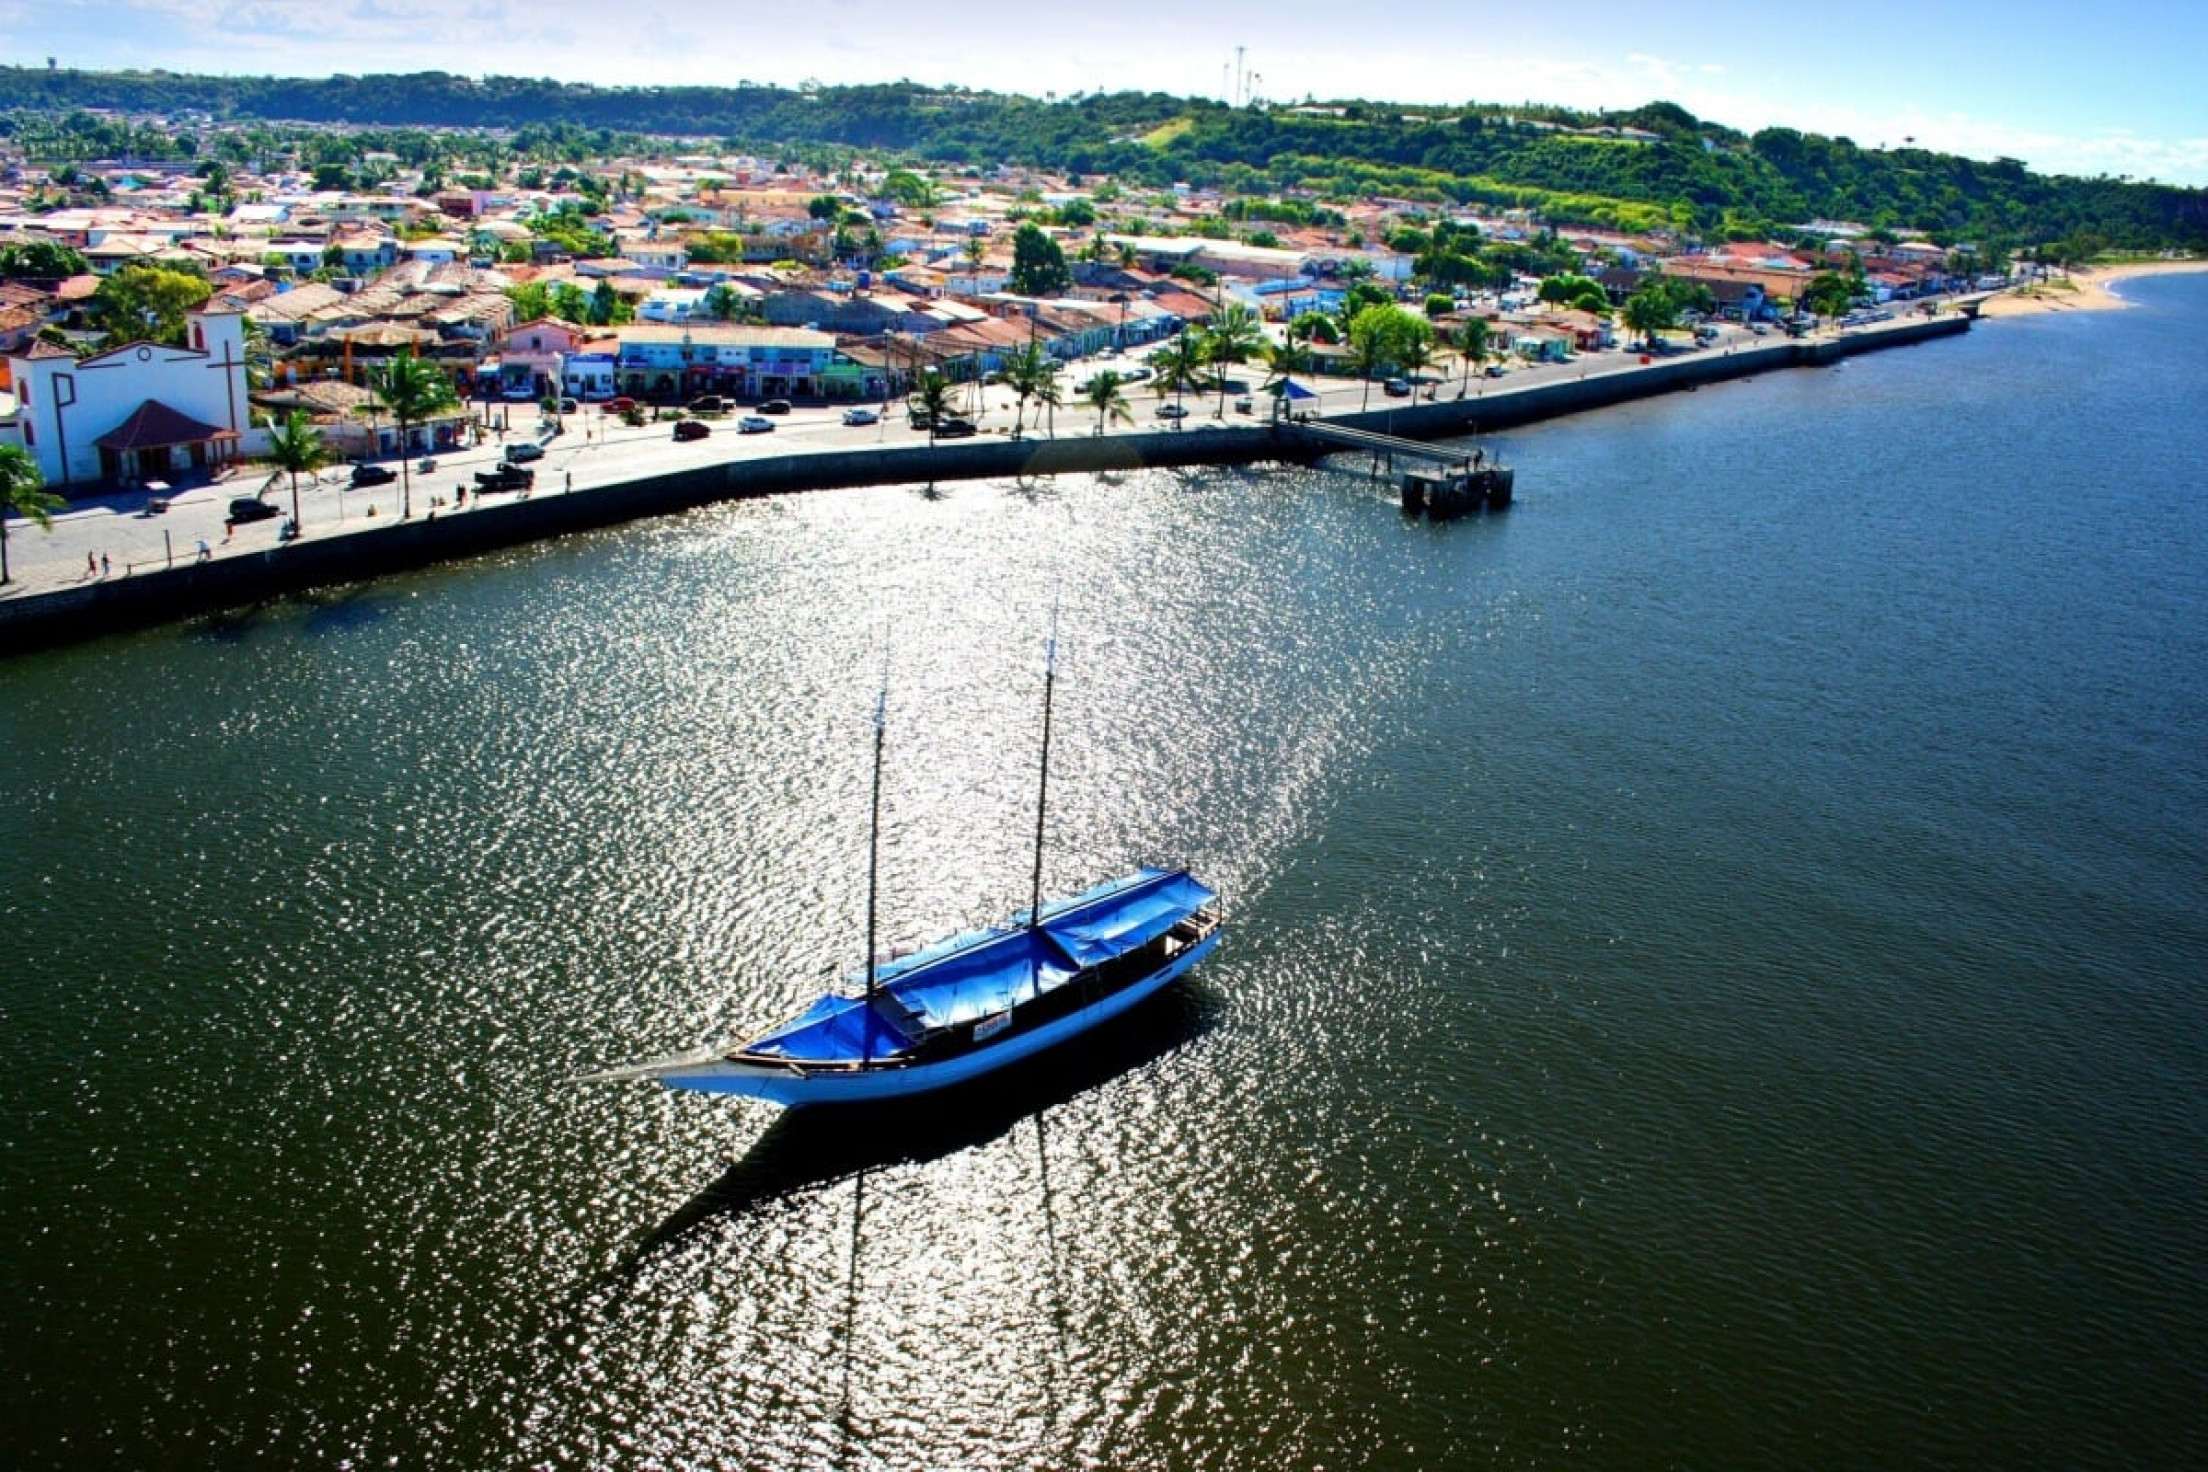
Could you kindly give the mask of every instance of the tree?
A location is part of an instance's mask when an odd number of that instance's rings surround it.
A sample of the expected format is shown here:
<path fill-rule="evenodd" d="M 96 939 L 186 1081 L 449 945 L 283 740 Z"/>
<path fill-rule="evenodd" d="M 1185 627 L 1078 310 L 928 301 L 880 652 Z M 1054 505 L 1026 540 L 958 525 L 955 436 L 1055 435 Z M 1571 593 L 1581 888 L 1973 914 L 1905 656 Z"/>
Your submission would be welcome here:
<path fill-rule="evenodd" d="M 1158 389 L 1173 391 L 1177 400 L 1186 389 L 1200 385 L 1205 364 L 1205 356 L 1201 343 L 1191 338 L 1186 328 L 1152 358 Z"/>
<path fill-rule="evenodd" d="M 288 472 L 292 496 L 292 520 L 295 528 L 302 526 L 298 484 L 301 473 L 311 475 L 331 462 L 332 454 L 320 430 L 313 425 L 305 411 L 294 409 L 282 423 L 272 428 L 269 438 L 269 458 L 279 469 Z"/>
<path fill-rule="evenodd" d="M 532 281 L 506 288 L 505 293 L 514 306 L 514 319 L 517 324 L 535 321 L 554 314 L 550 288 L 542 281 Z"/>
<path fill-rule="evenodd" d="M 400 429 L 402 493 L 402 517 L 411 517 L 409 428 L 458 402 L 450 382 L 439 370 L 405 350 L 371 375 L 371 388 L 378 402 L 393 416 Z"/>
<path fill-rule="evenodd" d="M 1049 436 L 1055 439 L 1055 409 L 1065 402 L 1064 390 L 1055 371 L 1044 373 L 1037 385 L 1034 395 L 1040 407 L 1049 413 Z"/>
<path fill-rule="evenodd" d="M 1364 306 L 1350 322 L 1348 337 L 1352 364 L 1365 382 L 1363 406 L 1368 408 L 1371 380 L 1383 368 L 1400 365 L 1413 350 L 1431 345 L 1432 325 L 1390 302 Z"/>
<path fill-rule="evenodd" d="M 143 339 L 175 347 L 185 342 L 187 314 L 204 303 L 213 293 L 212 284 L 200 276 L 156 267 L 135 265 L 123 267 L 101 281 L 91 301 L 91 317 L 113 344 Z"/>
<path fill-rule="evenodd" d="M 832 195 L 823 194 L 811 198 L 807 204 L 807 213 L 814 221 L 831 222 L 839 218 L 843 209 L 842 203 Z"/>
<path fill-rule="evenodd" d="M 84 257 L 74 249 L 50 241 L 33 241 L 0 248 L 0 279 L 56 279 L 85 274 L 89 270 Z"/>
<path fill-rule="evenodd" d="M 10 581 L 7 554 L 6 516 L 11 512 L 21 515 L 46 532 L 51 532 L 51 514 L 65 503 L 61 497 L 45 489 L 42 473 L 30 453 L 19 445 L 0 445 L 0 585 Z"/>
<path fill-rule="evenodd" d="M 1427 295 L 1424 302 L 1424 309 L 1429 318 L 1439 317 L 1455 310 L 1456 302 L 1454 297 L 1446 293 L 1435 292 Z"/>
<path fill-rule="evenodd" d="M 1333 318 L 1320 311 L 1307 311 L 1300 314 L 1291 321 L 1287 333 L 1292 341 L 1307 342 L 1316 341 L 1331 345 L 1340 342 L 1339 328 Z"/>
<path fill-rule="evenodd" d="M 1465 383 L 1467 387 L 1474 368 L 1490 354 L 1492 343 L 1492 330 L 1488 320 L 1472 316 L 1459 327 L 1454 343 L 1463 356 L 1465 367 Z"/>
<path fill-rule="evenodd" d="M 1678 311 L 1669 293 L 1655 282 L 1642 287 L 1626 300 L 1622 310 L 1623 321 L 1629 330 L 1640 335 L 1652 351 L 1657 344 L 1657 334 L 1676 325 Z"/>
<path fill-rule="evenodd" d="M 1028 399 L 1035 396 L 1045 380 L 1052 376 L 1052 368 L 1040 346 L 1032 340 L 1005 357 L 1000 371 L 1004 382 L 1012 391 L 1016 401 L 1015 438 L 1019 436 L 1024 418 L 1024 406 Z"/>
<path fill-rule="evenodd" d="M 1121 389 L 1122 379 L 1116 372 L 1099 372 L 1082 392 L 1082 396 L 1098 415 L 1096 434 L 1105 434 L 1107 421 L 1132 422 L 1132 411 Z"/>
<path fill-rule="evenodd" d="M 1062 249 L 1032 222 L 1021 225 L 1014 237 L 1014 263 L 1010 281 L 1011 289 L 1018 294 L 1028 296 L 1050 296 L 1059 294 L 1070 288 L 1071 280 Z"/>
<path fill-rule="evenodd" d="M 1536 292 L 1538 299 L 1545 302 L 1597 313 L 1609 310 L 1608 294 L 1596 281 L 1582 275 L 1566 273 L 1545 278 Z"/>
<path fill-rule="evenodd" d="M 1838 316 L 1848 311 L 1857 293 L 1856 285 L 1849 277 L 1831 272 L 1823 272 L 1814 277 L 1802 293 L 1802 304 L 1814 314 L 1827 317 Z"/>
<path fill-rule="evenodd" d="M 1218 367 L 1220 396 L 1216 417 L 1223 419 L 1228 378 L 1225 369 L 1245 362 L 1265 344 L 1266 340 L 1256 312 L 1243 303 L 1229 303 L 1216 314 L 1205 340 L 1206 357 Z"/>
<path fill-rule="evenodd" d="M 936 443 L 938 425 L 951 413 L 956 389 L 939 371 L 930 368 L 920 374 L 908 399 L 909 406 L 926 418 L 931 447 Z"/>

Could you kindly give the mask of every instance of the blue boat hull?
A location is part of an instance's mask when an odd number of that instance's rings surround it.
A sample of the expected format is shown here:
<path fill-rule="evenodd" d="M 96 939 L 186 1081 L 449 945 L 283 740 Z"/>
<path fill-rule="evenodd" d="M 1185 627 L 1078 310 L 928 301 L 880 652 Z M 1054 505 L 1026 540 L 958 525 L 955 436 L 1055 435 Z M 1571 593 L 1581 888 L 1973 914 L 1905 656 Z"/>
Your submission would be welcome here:
<path fill-rule="evenodd" d="M 1004 1039 L 939 1061 L 867 1068 L 814 1069 L 725 1058 L 691 1058 L 654 1067 L 649 1074 L 669 1088 L 764 1098 L 789 1107 L 875 1103 L 929 1093 L 966 1082 L 1044 1052 L 1130 1009 L 1178 979 L 1215 948 L 1222 932 L 1215 930 L 1150 975 L 1130 983 L 1095 1002 L 1035 1028 L 1006 1035 Z"/>

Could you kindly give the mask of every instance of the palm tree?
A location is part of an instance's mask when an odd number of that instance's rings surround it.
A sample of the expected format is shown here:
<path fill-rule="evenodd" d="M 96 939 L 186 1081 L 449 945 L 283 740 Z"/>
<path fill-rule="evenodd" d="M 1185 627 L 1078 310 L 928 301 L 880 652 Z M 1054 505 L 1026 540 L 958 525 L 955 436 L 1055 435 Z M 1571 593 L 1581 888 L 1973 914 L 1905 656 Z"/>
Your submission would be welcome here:
<path fill-rule="evenodd" d="M 1350 364 L 1364 382 L 1361 410 L 1369 409 L 1369 394 L 1373 377 L 1392 360 L 1392 346 L 1385 331 L 1377 330 L 1370 324 L 1360 324 L 1364 330 L 1354 330 L 1349 334 Z"/>
<path fill-rule="evenodd" d="M 1098 417 L 1096 435 L 1105 434 L 1107 421 L 1132 422 L 1133 415 L 1127 400 L 1121 390 L 1122 380 L 1119 374 L 1107 371 L 1097 374 L 1083 391 L 1082 396 L 1090 406 L 1096 409 Z"/>
<path fill-rule="evenodd" d="M 6 516 L 11 511 L 25 517 L 49 534 L 52 526 L 51 514 L 65 503 L 63 498 L 45 489 L 42 473 L 29 452 L 20 445 L 0 445 L 0 586 L 10 581 L 7 556 Z"/>
<path fill-rule="evenodd" d="M 1024 404 L 1032 397 L 1036 396 L 1044 381 L 1050 377 L 1050 367 L 1040 346 L 1031 339 L 1026 345 L 1014 351 L 1005 359 L 1000 372 L 1005 385 L 1012 390 L 1016 403 L 1015 438 L 1019 438 L 1024 420 Z"/>
<path fill-rule="evenodd" d="M 1412 385 L 1414 393 L 1420 376 L 1433 364 L 1434 350 L 1431 329 L 1421 322 L 1419 330 L 1407 335 L 1396 351 L 1397 367 Z"/>
<path fill-rule="evenodd" d="M 398 423 L 401 454 L 402 518 L 411 518 L 409 428 L 457 402 L 450 381 L 433 366 L 415 357 L 408 349 L 371 374 L 371 387 L 376 398 Z"/>
<path fill-rule="evenodd" d="M 1205 356 L 1201 343 L 1191 339 L 1184 326 L 1183 332 L 1155 356 L 1155 380 L 1160 391 L 1171 390 L 1175 395 L 1177 404 L 1182 391 L 1201 382 Z"/>
<path fill-rule="evenodd" d="M 1240 303 L 1231 303 L 1216 313 L 1205 343 L 1210 361 L 1218 366 L 1220 395 L 1216 417 L 1224 418 L 1227 383 L 1226 368 L 1245 362 L 1265 345 L 1266 339 L 1256 313 L 1249 307 Z"/>
<path fill-rule="evenodd" d="M 953 385 L 933 368 L 924 370 L 919 376 L 908 401 L 926 417 L 931 447 L 936 443 L 936 430 L 942 419 L 950 414 L 956 391 Z"/>
<path fill-rule="evenodd" d="M 279 469 L 288 473 L 292 492 L 292 521 L 295 529 L 302 527 L 298 483 L 301 473 L 311 475 L 332 461 L 332 454 L 320 430 L 313 425 L 305 411 L 294 409 L 283 423 L 272 428 L 269 437 L 269 458 Z"/>
<path fill-rule="evenodd" d="M 1454 343 L 1463 355 L 1465 366 L 1464 381 L 1468 388 L 1474 367 L 1488 356 L 1492 341 L 1492 331 L 1486 319 L 1471 317 L 1460 327 Z"/>
<path fill-rule="evenodd" d="M 1055 439 L 1055 409 L 1065 402 L 1064 390 L 1055 371 L 1046 371 L 1040 379 L 1034 391 L 1039 407 L 1049 412 L 1049 436 Z"/>

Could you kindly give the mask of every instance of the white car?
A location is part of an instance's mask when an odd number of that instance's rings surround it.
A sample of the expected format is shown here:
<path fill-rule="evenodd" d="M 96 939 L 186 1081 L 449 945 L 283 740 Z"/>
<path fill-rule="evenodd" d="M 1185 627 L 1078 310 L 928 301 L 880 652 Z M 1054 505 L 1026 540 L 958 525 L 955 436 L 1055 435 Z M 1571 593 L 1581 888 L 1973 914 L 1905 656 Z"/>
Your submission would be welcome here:
<path fill-rule="evenodd" d="M 880 417 L 876 410 L 862 407 L 856 407 L 845 410 L 842 415 L 842 423 L 847 426 L 871 426 L 879 423 Z"/>
<path fill-rule="evenodd" d="M 737 426 L 739 433 L 748 434 L 771 432 L 777 427 L 771 419 L 758 415 L 747 415 L 740 419 Z"/>

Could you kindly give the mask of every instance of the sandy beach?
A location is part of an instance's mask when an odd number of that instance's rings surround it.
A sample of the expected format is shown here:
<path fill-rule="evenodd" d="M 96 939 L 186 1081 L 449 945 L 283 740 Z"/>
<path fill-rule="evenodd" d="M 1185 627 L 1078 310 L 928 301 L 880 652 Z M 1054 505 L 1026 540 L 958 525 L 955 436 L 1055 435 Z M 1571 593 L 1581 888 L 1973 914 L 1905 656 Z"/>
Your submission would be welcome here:
<path fill-rule="evenodd" d="M 2148 261 L 2079 269 L 2067 277 L 2057 275 L 2047 282 L 2003 293 L 1986 300 L 1980 316 L 1993 318 L 2049 311 L 2085 311 L 2125 309 L 2136 304 L 2110 288 L 2120 281 L 2134 277 L 2175 273 L 2208 271 L 2208 259 Z"/>

